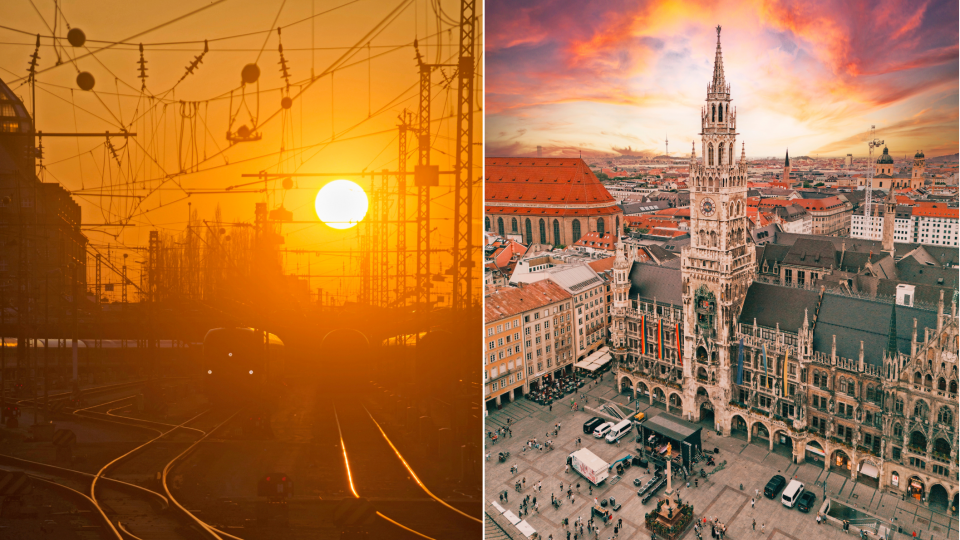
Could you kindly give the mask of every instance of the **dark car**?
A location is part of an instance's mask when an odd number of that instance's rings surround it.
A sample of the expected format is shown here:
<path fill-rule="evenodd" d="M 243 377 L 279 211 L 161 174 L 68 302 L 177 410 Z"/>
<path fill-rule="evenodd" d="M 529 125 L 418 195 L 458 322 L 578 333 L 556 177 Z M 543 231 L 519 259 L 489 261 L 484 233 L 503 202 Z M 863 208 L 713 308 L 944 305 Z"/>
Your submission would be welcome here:
<path fill-rule="evenodd" d="M 814 505 L 816 500 L 816 495 L 809 491 L 804 491 L 801 495 L 797 502 L 797 506 L 799 510 L 805 513 L 809 512 Z"/>
<path fill-rule="evenodd" d="M 774 499 L 786 485 L 786 481 L 784 477 L 780 475 L 776 475 L 769 480 L 764 489 L 764 495 L 770 499 Z"/>
<path fill-rule="evenodd" d="M 583 432 L 586 434 L 592 434 L 597 427 L 606 422 L 606 420 L 602 418 L 598 417 L 594 417 L 589 420 L 583 424 Z"/>

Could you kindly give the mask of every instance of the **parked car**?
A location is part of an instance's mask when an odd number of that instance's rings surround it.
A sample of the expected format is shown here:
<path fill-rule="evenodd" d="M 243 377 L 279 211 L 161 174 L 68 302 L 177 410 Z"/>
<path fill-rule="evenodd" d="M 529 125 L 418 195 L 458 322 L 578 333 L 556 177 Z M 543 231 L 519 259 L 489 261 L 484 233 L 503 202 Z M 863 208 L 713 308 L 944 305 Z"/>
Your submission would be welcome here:
<path fill-rule="evenodd" d="M 602 424 L 605 423 L 605 419 L 598 417 L 594 417 L 587 421 L 583 425 L 583 432 L 586 434 L 593 434 L 594 430 Z"/>
<path fill-rule="evenodd" d="M 770 499 L 775 499 L 776 497 L 784 487 L 786 485 L 786 481 L 784 477 L 780 475 L 775 475 L 769 480 L 764 489 L 764 495 Z"/>
<path fill-rule="evenodd" d="M 814 507 L 816 500 L 815 494 L 809 491 L 804 491 L 801 495 L 797 503 L 797 508 L 801 511 L 807 513 Z"/>
<path fill-rule="evenodd" d="M 613 422 L 607 422 L 602 424 L 594 430 L 593 434 L 595 438 L 599 439 L 605 437 L 611 430 L 616 424 Z"/>

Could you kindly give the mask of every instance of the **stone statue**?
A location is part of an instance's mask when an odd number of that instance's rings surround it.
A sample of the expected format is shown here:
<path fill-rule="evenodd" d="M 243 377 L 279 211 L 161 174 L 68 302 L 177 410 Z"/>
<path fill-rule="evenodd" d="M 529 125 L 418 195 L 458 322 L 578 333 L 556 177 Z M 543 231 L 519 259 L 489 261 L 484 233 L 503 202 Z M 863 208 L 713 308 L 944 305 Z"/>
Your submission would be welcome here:
<path fill-rule="evenodd" d="M 862 415 L 862 410 L 859 406 L 856 410 L 856 419 L 859 423 L 861 421 Z"/>
<path fill-rule="evenodd" d="M 885 457 L 885 453 L 886 439 L 887 438 L 883 437 L 881 439 L 881 446 L 880 455 L 881 457 Z"/>
<path fill-rule="evenodd" d="M 834 413 L 834 409 L 835 403 L 833 399 L 831 398 L 829 401 L 828 407 L 828 411 L 832 414 Z"/>

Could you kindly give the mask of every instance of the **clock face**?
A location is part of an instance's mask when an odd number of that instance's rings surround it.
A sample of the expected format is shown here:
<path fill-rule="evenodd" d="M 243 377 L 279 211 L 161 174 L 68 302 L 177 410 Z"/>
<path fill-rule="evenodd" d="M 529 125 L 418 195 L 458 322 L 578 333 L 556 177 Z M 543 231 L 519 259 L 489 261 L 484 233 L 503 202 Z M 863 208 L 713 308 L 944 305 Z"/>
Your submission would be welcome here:
<path fill-rule="evenodd" d="M 706 198 L 701 201 L 700 208 L 700 213 L 705 216 L 712 216 L 715 212 L 716 208 L 714 202 L 711 198 Z"/>

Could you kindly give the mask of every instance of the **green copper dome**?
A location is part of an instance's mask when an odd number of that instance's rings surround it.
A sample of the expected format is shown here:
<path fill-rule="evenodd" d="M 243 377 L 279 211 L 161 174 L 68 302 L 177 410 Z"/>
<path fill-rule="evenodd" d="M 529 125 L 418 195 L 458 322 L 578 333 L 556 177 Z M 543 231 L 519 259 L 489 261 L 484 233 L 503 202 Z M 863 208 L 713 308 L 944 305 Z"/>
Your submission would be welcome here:
<path fill-rule="evenodd" d="M 889 148 L 885 147 L 882 155 L 877 162 L 879 164 L 893 164 L 894 162 L 892 156 L 889 155 L 888 149 Z"/>
<path fill-rule="evenodd" d="M 925 157 L 923 151 L 922 153 L 922 150 L 916 153 L 914 157 L 917 158 L 923 158 Z"/>

